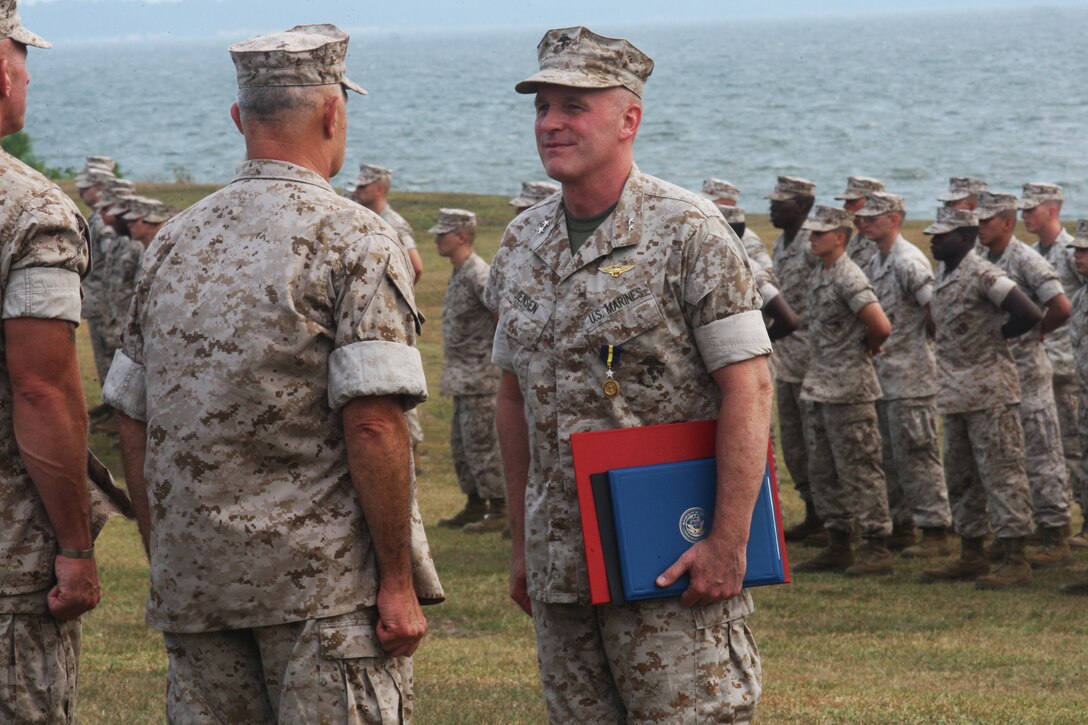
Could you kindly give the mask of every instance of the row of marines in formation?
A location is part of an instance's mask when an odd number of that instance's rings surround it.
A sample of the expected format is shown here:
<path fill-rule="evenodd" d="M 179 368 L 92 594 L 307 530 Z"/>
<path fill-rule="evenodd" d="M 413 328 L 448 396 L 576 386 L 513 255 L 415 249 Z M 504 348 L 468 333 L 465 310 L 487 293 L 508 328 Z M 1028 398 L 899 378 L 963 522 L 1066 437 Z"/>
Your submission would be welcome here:
<path fill-rule="evenodd" d="M 736 185 L 709 177 L 702 186 L 744 243 L 760 286 L 774 354 L 783 456 L 806 507 L 806 519 L 786 532 L 786 539 L 824 548 L 816 557 L 795 567 L 797 571 L 842 571 L 851 576 L 890 574 L 894 550 L 911 559 L 950 555 L 950 527 L 962 537 L 960 560 L 922 572 L 924 581 L 974 579 L 979 587 L 1014 586 L 1031 582 L 1031 568 L 1069 564 L 1072 548 L 1088 548 L 1087 530 L 1071 535 L 1072 502 L 1088 509 L 1088 489 L 1081 451 L 1088 428 L 1080 401 L 1088 391 L 1088 370 L 1075 371 L 1073 345 L 1083 321 L 1065 324 L 1088 267 L 1078 270 L 1074 248 L 1088 244 L 1088 221 L 1074 239 L 1061 224 L 1062 189 L 1055 184 L 1027 183 L 1021 199 L 988 191 L 983 180 L 954 176 L 932 227 L 937 278 L 924 254 L 899 233 L 906 214 L 902 198 L 886 192 L 882 181 L 850 176 L 840 209 L 815 206 L 815 184 L 802 178 L 782 177 L 771 196 L 771 223 L 782 231 L 769 256 L 763 240 L 747 226 Z M 444 359 L 441 392 L 454 400 L 449 444 L 465 506 L 437 525 L 473 533 L 500 531 L 510 537 L 494 417 L 499 371 L 489 363 L 495 316 L 484 300 L 490 266 L 475 252 L 476 218 L 471 211 L 446 208 L 429 232 L 453 268 L 443 307 Z M 101 261 L 86 282 L 85 318 L 90 322 L 96 365 L 102 378 L 118 345 L 142 251 L 176 209 L 133 193 L 130 182 L 116 178 L 112 159 L 93 155 L 75 182 L 82 198 L 96 210 L 90 218 L 92 252 Z M 418 282 L 423 266 L 410 225 L 388 202 L 392 171 L 364 163 L 343 194 L 380 215 L 397 231 Z M 967 301 L 957 296 L 947 343 L 956 345 L 937 358 L 931 305 L 935 292 L 963 278 L 987 287 L 993 319 L 967 317 Z M 519 213 L 559 191 L 551 182 L 527 182 L 511 203 Z M 968 267 L 948 263 L 942 235 L 975 239 Z M 1014 337 L 1018 325 L 994 326 L 1001 315 L 1040 310 L 1038 324 Z M 1036 243 L 1030 247 L 1014 236 L 1018 208 Z M 937 429 L 937 409 L 946 415 L 945 465 L 942 469 Z M 988 288 L 1002 271 L 1035 308 L 1023 303 L 1004 280 L 993 293 Z M 423 439 L 416 410 L 408 415 L 414 446 Z M 937 367 L 952 374 L 938 391 Z M 1080 582 L 1062 588 L 1071 594 L 1088 591 Z M 1024 553 L 1024 538 L 1040 545 L 1038 551 Z M 850 542 L 860 533 L 865 542 L 855 554 Z M 998 534 L 989 547 L 982 546 L 991 529 Z M 111 420 L 105 406 L 91 415 Z M 865 338 L 870 355 L 856 343 Z"/>

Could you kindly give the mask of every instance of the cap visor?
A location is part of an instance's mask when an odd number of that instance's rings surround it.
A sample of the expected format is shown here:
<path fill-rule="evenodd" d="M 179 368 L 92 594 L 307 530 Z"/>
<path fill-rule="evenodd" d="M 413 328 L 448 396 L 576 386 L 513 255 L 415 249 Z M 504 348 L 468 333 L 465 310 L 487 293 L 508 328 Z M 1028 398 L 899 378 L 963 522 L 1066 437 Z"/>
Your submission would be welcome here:
<path fill-rule="evenodd" d="M 13 40 L 26 45 L 46 49 L 52 48 L 52 43 L 21 26 L 17 26 L 8 37 Z"/>
<path fill-rule="evenodd" d="M 802 229 L 815 232 L 823 232 L 832 231 L 840 228 L 839 225 L 831 225 L 811 220 L 806 222 L 802 225 Z"/>
<path fill-rule="evenodd" d="M 443 226 L 434 226 L 428 229 L 428 234 L 437 235 L 445 234 L 453 230 Z"/>
<path fill-rule="evenodd" d="M 949 224 L 934 223 L 923 229 L 923 234 L 928 235 L 944 234 L 953 231 L 959 227 Z"/>
<path fill-rule="evenodd" d="M 536 92 L 540 85 L 553 85 L 569 87 L 598 89 L 603 88 L 621 87 L 620 82 L 608 81 L 581 71 L 562 69 L 545 69 L 516 84 L 515 91 L 521 94 L 531 94 Z"/>
<path fill-rule="evenodd" d="M 368 95 L 367 91 L 363 88 L 349 79 L 345 77 L 343 77 L 340 82 L 343 87 L 356 93 L 362 95 Z"/>
<path fill-rule="evenodd" d="M 937 197 L 937 200 L 943 202 L 953 202 L 960 201 L 972 195 L 968 193 L 956 193 L 948 192 Z"/>
<path fill-rule="evenodd" d="M 1042 203 L 1042 201 L 1026 200 L 1020 200 L 1017 204 L 1017 209 L 1022 210 L 1029 210 L 1034 208 Z"/>

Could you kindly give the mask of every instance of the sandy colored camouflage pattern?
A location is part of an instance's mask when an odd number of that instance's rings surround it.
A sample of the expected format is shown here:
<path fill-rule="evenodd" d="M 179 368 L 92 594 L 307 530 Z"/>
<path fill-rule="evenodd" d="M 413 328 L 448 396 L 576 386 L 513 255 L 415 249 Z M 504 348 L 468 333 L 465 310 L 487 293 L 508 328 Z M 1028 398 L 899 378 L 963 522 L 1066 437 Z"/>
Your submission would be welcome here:
<path fill-rule="evenodd" d="M 1034 411 L 1044 407 L 1053 407 L 1052 376 L 1052 366 L 1042 342 L 1040 329 L 1038 325 L 1030 331 L 1007 342 L 1017 366 L 1021 392 L 1021 410 Z M 1030 247 L 1014 237 L 1001 255 L 996 260 L 987 255 L 987 260 L 999 268 L 1020 287 L 1023 292 L 1041 309 L 1056 295 L 1064 293 L 1064 289 L 1054 268 Z M 983 255 L 984 247 L 977 250 Z"/>
<path fill-rule="evenodd" d="M 871 359 L 880 383 L 883 400 L 922 397 L 933 397 L 937 392 L 935 346 L 925 327 L 926 308 L 933 296 L 934 276 L 928 258 L 914 245 L 900 235 L 893 244 L 886 258 L 877 252 L 866 271 L 882 308 L 892 325 L 891 335 L 883 344 L 881 353 Z"/>
<path fill-rule="evenodd" d="M 61 622 L 48 615 L 20 614 L 0 614 L 0 659 L 5 667 L 3 683 L 0 687 L 0 722 L 14 724 L 41 723 L 51 725 L 66 725 L 76 722 L 77 686 L 81 640 L 81 620 Z"/>
<path fill-rule="evenodd" d="M 779 373 L 778 358 L 774 357 L 772 364 L 776 377 L 775 384 L 780 440 L 783 460 L 791 476 L 795 487 L 802 499 L 807 502 L 812 501 L 808 470 L 808 457 L 806 439 L 806 407 L 801 400 L 802 383 L 783 381 Z"/>
<path fill-rule="evenodd" d="M 741 239 L 742 243 L 753 265 L 754 269 L 773 269 L 773 263 L 760 236 L 747 226 Z"/>
<path fill-rule="evenodd" d="M 1056 406 L 1025 411 L 1021 405 L 1020 412 L 1025 444 L 1025 464 L 1031 490 L 1034 521 L 1040 526 L 1061 527 L 1069 523 L 1071 515 L 1070 506 L 1071 493 L 1062 448 L 1061 430 Z"/>
<path fill-rule="evenodd" d="M 509 201 L 510 205 L 520 209 L 529 207 L 534 205 L 561 191 L 560 186 L 552 182 L 537 182 L 522 182 L 522 188 L 520 194 Z"/>
<path fill-rule="evenodd" d="M 1071 298 L 1073 294 L 1085 284 L 1084 278 L 1076 272 L 1073 259 L 1073 250 L 1067 246 L 1073 241 L 1073 237 L 1063 228 L 1053 244 L 1045 248 L 1037 241 L 1031 248 L 1042 256 L 1057 272 L 1058 278 L 1066 295 Z M 1074 375 L 1074 366 L 1071 347 L 1068 338 L 1069 334 L 1067 325 L 1063 325 L 1048 334 L 1044 340 L 1044 346 L 1052 365 L 1054 379 L 1068 378 L 1072 379 Z"/>
<path fill-rule="evenodd" d="M 721 603 L 704 607 L 683 608 L 676 597 L 633 604 L 596 607 L 532 601 L 542 684 L 550 723 L 598 725 L 604 723 L 751 723 L 762 691 L 762 672 L 759 651 L 743 617 L 734 616 Z"/>
<path fill-rule="evenodd" d="M 837 200 L 855 200 L 864 198 L 870 193 L 876 191 L 884 191 L 886 185 L 881 181 L 872 177 L 858 176 L 849 176 L 845 191 L 839 195 L 833 197 Z"/>
<path fill-rule="evenodd" d="M 988 409 L 1020 402 L 1020 391 L 1016 365 L 1001 330 L 1008 316 L 989 296 L 995 286 L 1011 289 L 1010 280 L 1004 272 L 971 250 L 950 274 L 946 273 L 944 265 L 940 263 L 936 273 L 931 312 L 936 328 L 935 336 L 938 390 L 938 408 L 943 415 Z"/>
<path fill-rule="evenodd" d="M 868 272 L 871 261 L 877 253 L 877 245 L 871 240 L 858 233 L 853 236 L 849 241 L 846 250 L 847 256 L 864 272 Z"/>
<path fill-rule="evenodd" d="M 339 85 L 365 96 L 366 91 L 346 77 L 345 65 L 349 36 L 333 24 L 316 24 L 311 25 L 298 25 L 286 31 L 253 37 L 245 41 L 231 45 L 229 51 L 236 69 L 238 88 L 262 87 Z"/>
<path fill-rule="evenodd" d="M 866 275 L 844 254 L 826 271 L 821 265 L 812 268 L 809 275 L 807 293 L 809 344 L 809 362 L 802 386 L 802 400 L 841 404 L 871 402 L 880 397 L 880 386 L 865 344 L 866 330 L 857 313 L 870 304 L 880 304 Z"/>
<path fill-rule="evenodd" d="M 886 482 L 881 462 L 882 450 L 875 406 L 872 401 L 846 404 L 826 403 L 806 400 L 806 442 L 808 446 L 809 483 L 817 513 L 827 529 L 851 532 L 856 522 L 862 536 L 875 537 L 890 535 L 892 526 L 888 505 Z"/>
<path fill-rule="evenodd" d="M 0 0 L 0 39 L 10 38 L 16 42 L 45 49 L 52 48 L 51 43 L 21 25 L 21 21 L 17 9 L 17 0 Z"/>
<path fill-rule="evenodd" d="M 1023 433 L 1016 404 L 1008 404 L 994 407 L 944 415 L 944 468 L 955 531 L 960 537 L 977 538 L 987 536 L 992 528 L 998 538 L 1024 537 L 1031 533 L 1031 508 L 1029 488 L 1024 462 Z"/>
<path fill-rule="evenodd" d="M 701 193 L 704 197 L 713 201 L 720 199 L 727 199 L 734 203 L 738 202 L 741 193 L 739 188 L 734 184 L 728 181 L 716 178 L 708 177 L 703 180 L 701 189 Z"/>
<path fill-rule="evenodd" d="M 105 278 L 106 313 L 98 322 L 104 329 L 107 358 L 112 361 L 114 352 L 121 347 L 121 338 L 128 316 L 144 252 L 144 246 L 140 242 L 123 235 L 119 235 L 112 240 L 104 260 Z"/>
<path fill-rule="evenodd" d="M 876 404 L 882 449 L 882 465 L 886 479 L 889 511 L 893 522 L 899 524 L 907 523 L 926 528 L 947 527 L 951 526 L 951 513 L 940 455 L 936 394 L 926 397 L 878 400 Z"/>
<path fill-rule="evenodd" d="M 781 284 L 780 290 L 798 318 L 798 327 L 792 334 L 775 342 L 774 358 L 779 381 L 799 384 L 804 380 L 809 358 L 807 288 L 810 271 L 819 264 L 819 259 L 812 255 L 808 231 L 801 231 L 791 243 L 787 244 L 782 234 L 774 241 L 772 254 L 774 271 Z"/>
<path fill-rule="evenodd" d="M 460 268 L 452 270 L 443 305 L 443 367 L 440 388 L 441 393 L 447 396 L 493 394 L 497 393 L 501 370 L 493 365 L 490 360 L 496 325 L 492 309 L 487 306 L 486 295 L 490 266 L 474 251 Z"/>
<path fill-rule="evenodd" d="M 475 395 L 454 395 L 454 407 L 451 422 L 450 443 L 451 455 L 461 491 L 467 495 L 475 494 L 484 499 L 506 499 L 506 492 L 496 426 L 496 402 L 494 393 Z"/>
<path fill-rule="evenodd" d="M 776 185 L 770 194 L 765 197 L 770 200 L 790 200 L 798 197 L 815 196 L 816 186 L 814 182 L 804 178 L 789 176 L 777 176 Z"/>
<path fill-rule="evenodd" d="M 113 237 L 116 233 L 112 226 L 107 225 L 103 220 L 101 215 L 95 210 L 87 220 L 89 236 L 91 267 L 82 281 L 83 293 L 83 306 L 82 315 L 85 319 L 93 320 L 103 316 L 105 303 L 104 282 L 104 271 L 103 252 L 100 245 L 105 238 Z"/>
<path fill-rule="evenodd" d="M 738 240 L 711 202 L 633 168 L 615 209 L 572 258 L 559 196 L 531 209 L 512 220 L 492 265 L 487 302 L 500 313 L 492 361 L 516 375 L 525 404 L 531 455 L 526 501 L 526 562 L 529 594 L 536 600 L 557 603 L 588 602 L 588 589 L 569 438 L 575 432 L 718 418 L 719 390 L 708 370 L 771 352 L 750 267 Z M 611 399 L 601 392 L 607 373 L 600 346 L 621 345 L 621 355 L 613 370 L 621 392 Z M 743 615 L 751 600 L 744 594 L 729 601 L 730 610 Z M 731 355 L 719 356 L 715 346 L 729 340 Z"/>
<path fill-rule="evenodd" d="M 987 189 L 987 182 L 973 177 L 951 177 L 949 181 L 949 188 L 947 192 L 939 196 L 938 200 L 944 202 L 955 202 L 978 194 Z"/>
<path fill-rule="evenodd" d="M 149 439 L 145 469 L 152 520 L 149 625 L 169 632 L 195 632 L 255 627 L 340 614 L 374 604 L 377 587 L 374 552 L 348 469 L 339 408 L 355 396 L 400 394 L 409 409 L 427 396 L 419 353 L 412 347 L 419 325 L 409 271 L 393 230 L 375 215 L 341 197 L 316 173 L 285 162 L 261 160 L 241 163 L 231 183 L 168 222 L 147 250 L 124 342 L 105 386 L 104 399 L 130 416 L 147 421 Z M 443 597 L 413 503 L 413 550 L 416 593 L 424 601 Z"/>
<path fill-rule="evenodd" d="M 168 722 L 190 725 L 264 725 L 268 723 L 297 723 L 363 725 L 399 725 L 411 723 L 414 702 L 411 658 L 390 658 L 381 650 L 375 630 L 376 612 L 367 610 L 334 617 L 249 629 L 207 633 L 163 634 L 169 659 L 166 712 Z"/>
<path fill-rule="evenodd" d="M 654 61 L 627 40 L 601 36 L 582 26 L 547 30 L 537 47 L 540 71 L 515 85 L 516 92 L 524 94 L 535 93 L 540 83 L 582 88 L 602 88 L 625 87 L 637 96 L 642 97 L 645 83 L 654 68 Z"/>
<path fill-rule="evenodd" d="M 80 308 L 79 276 L 85 273 L 90 262 L 85 223 L 74 203 L 53 183 L 7 153 L 0 150 L 0 297 L 3 301 L 4 317 L 60 317 L 78 325 Z M 0 612 L 6 611 L 4 597 L 40 591 L 43 605 L 46 589 L 54 582 L 53 565 L 57 544 L 47 513 L 21 459 L 12 420 L 13 396 L 6 363 L 6 342 L 0 334 L 0 561 Z"/>
<path fill-rule="evenodd" d="M 414 237 L 414 233 L 409 223 L 387 203 L 380 215 L 382 219 L 388 223 L 396 232 L 399 240 L 405 249 L 414 249 L 417 247 Z"/>

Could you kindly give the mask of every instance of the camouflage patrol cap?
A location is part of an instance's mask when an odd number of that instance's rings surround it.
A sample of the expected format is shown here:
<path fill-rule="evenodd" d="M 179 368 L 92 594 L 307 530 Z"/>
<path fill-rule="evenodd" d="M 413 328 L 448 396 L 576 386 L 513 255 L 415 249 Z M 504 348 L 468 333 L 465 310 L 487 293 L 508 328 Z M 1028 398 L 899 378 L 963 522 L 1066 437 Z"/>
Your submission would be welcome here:
<path fill-rule="evenodd" d="M 1012 194 L 1000 193 L 996 193 L 988 191 L 983 191 L 979 194 L 978 201 L 977 215 L 980 221 L 986 220 L 1006 211 L 1015 211 L 1018 205 L 1016 196 Z"/>
<path fill-rule="evenodd" d="M 333 24 L 299 25 L 283 32 L 254 37 L 230 46 L 229 51 L 236 68 L 239 89 L 254 87 L 289 87 L 330 85 L 337 84 L 364 96 L 367 92 L 345 76 L 345 61 L 349 36 Z"/>
<path fill-rule="evenodd" d="M 106 195 L 107 191 L 114 201 L 106 207 L 98 207 L 106 214 L 112 216 L 122 216 L 127 214 L 132 211 L 135 205 L 143 201 L 152 201 L 149 199 L 136 195 L 130 190 L 122 188 L 104 191 L 102 195 Z"/>
<path fill-rule="evenodd" d="M 729 224 L 737 224 L 746 223 L 746 217 L 744 209 L 740 207 L 734 206 L 717 205 L 718 210 Z"/>
<path fill-rule="evenodd" d="M 9 38 L 14 41 L 26 45 L 47 49 L 53 47 L 50 42 L 23 27 L 18 13 L 16 0 L 0 0 L 0 39 Z"/>
<path fill-rule="evenodd" d="M 866 205 L 855 212 L 855 216 L 868 217 L 874 217 L 889 213 L 897 213 L 903 217 L 906 204 L 902 196 L 882 191 L 875 191 L 866 195 Z"/>
<path fill-rule="evenodd" d="M 102 155 L 92 155 L 86 157 L 85 164 L 85 168 L 96 166 L 109 169 L 110 171 L 114 171 L 116 167 L 116 162 L 110 157 Z"/>
<path fill-rule="evenodd" d="M 103 168 L 93 168 L 83 172 L 75 177 L 74 182 L 77 188 L 84 189 L 99 185 L 106 185 L 111 183 L 115 178 L 112 171 L 107 170 Z"/>
<path fill-rule="evenodd" d="M 353 181 L 354 185 L 358 186 L 362 186 L 379 181 L 391 181 L 393 175 L 393 171 L 387 168 L 372 164 L 365 163 L 360 165 L 359 173 Z"/>
<path fill-rule="evenodd" d="M 811 217 L 805 221 L 802 228 L 814 232 L 827 232 L 850 226 L 853 220 L 853 213 L 840 208 L 821 205 L 816 205 Z"/>
<path fill-rule="evenodd" d="M 934 235 L 947 233 L 962 228 L 978 227 L 979 223 L 978 217 L 975 211 L 942 206 L 938 208 L 936 220 L 922 232 L 927 235 Z"/>
<path fill-rule="evenodd" d="M 1067 244 L 1067 248 L 1088 250 L 1088 219 L 1078 219 L 1074 237 L 1072 242 Z"/>
<path fill-rule="evenodd" d="M 784 176 L 778 176 L 775 188 L 766 198 L 773 201 L 783 201 L 795 199 L 799 197 L 814 197 L 816 185 L 812 181 L 798 177 Z"/>
<path fill-rule="evenodd" d="M 881 181 L 871 177 L 859 176 L 850 176 L 848 179 L 846 189 L 842 194 L 834 197 L 835 199 L 844 201 L 865 198 L 870 192 L 885 191 L 885 184 Z"/>
<path fill-rule="evenodd" d="M 710 200 L 727 199 L 735 203 L 739 200 L 740 194 L 739 188 L 730 182 L 715 178 L 707 178 L 703 180 L 702 189 L 702 195 Z"/>
<path fill-rule="evenodd" d="M 627 40 L 601 36 L 582 26 L 548 30 L 537 46 L 540 71 L 515 85 L 516 92 L 523 94 L 535 93 L 543 83 L 569 87 L 597 89 L 623 87 L 641 98 L 646 80 L 651 75 L 654 65 L 651 59 Z"/>
<path fill-rule="evenodd" d="M 128 211 L 122 205 L 123 202 L 129 200 L 135 196 L 131 188 L 120 186 L 107 185 L 103 189 L 95 205 L 95 209 L 107 214 L 113 216 L 122 211 Z"/>
<path fill-rule="evenodd" d="M 561 191 L 560 185 L 549 182 L 523 182 L 520 195 L 510 200 L 509 204 L 518 208 L 526 208 L 534 205 Z"/>
<path fill-rule="evenodd" d="M 427 233 L 438 235 L 446 234 L 464 229 L 476 229 L 476 216 L 473 212 L 461 209 L 447 208 L 441 208 L 437 224 L 429 229 Z"/>
<path fill-rule="evenodd" d="M 1062 187 L 1056 184 L 1043 182 L 1030 182 L 1025 184 L 1024 183 L 1022 196 L 1018 206 L 1019 209 L 1027 210 L 1032 209 L 1044 202 L 1050 201 L 1063 202 L 1063 192 Z"/>
<path fill-rule="evenodd" d="M 142 196 L 119 197 L 118 204 L 106 212 L 115 216 L 119 213 L 123 213 L 121 217 L 128 221 L 134 221 L 144 218 L 158 202 L 158 200 Z"/>
<path fill-rule="evenodd" d="M 155 203 L 151 206 L 143 217 L 143 222 L 150 224 L 159 224 L 164 223 L 180 212 L 178 208 L 155 199 Z"/>
<path fill-rule="evenodd" d="M 979 193 L 987 189 L 987 183 L 983 180 L 971 177 L 951 177 L 949 181 L 949 187 L 948 191 L 937 198 L 938 201 L 947 202 L 953 202 L 962 200 Z"/>

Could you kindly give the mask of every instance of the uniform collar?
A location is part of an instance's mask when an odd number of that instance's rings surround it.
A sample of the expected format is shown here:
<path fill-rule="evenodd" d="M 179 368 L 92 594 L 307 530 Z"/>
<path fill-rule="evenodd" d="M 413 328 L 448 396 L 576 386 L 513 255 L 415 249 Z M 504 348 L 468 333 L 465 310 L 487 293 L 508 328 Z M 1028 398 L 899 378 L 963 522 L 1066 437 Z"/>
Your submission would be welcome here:
<path fill-rule="evenodd" d="M 875 277 L 880 277 L 891 269 L 893 261 L 898 257 L 901 247 L 906 241 L 902 234 L 899 234 L 892 244 L 886 257 L 883 257 L 881 251 L 877 248 L 874 255 L 876 262 Z"/>
<path fill-rule="evenodd" d="M 610 254 L 614 249 L 637 245 L 641 239 L 644 222 L 643 207 L 644 203 L 643 176 L 634 163 L 616 207 L 610 216 L 606 218 L 575 254 L 571 255 L 563 204 L 556 203 L 549 214 L 535 228 L 530 246 L 534 253 L 562 280 L 595 261 Z"/>
<path fill-rule="evenodd" d="M 252 159 L 244 161 L 236 167 L 234 178 L 232 182 L 257 179 L 266 180 L 278 180 L 310 184 L 321 188 L 335 194 L 334 189 L 328 181 L 315 172 L 304 167 L 285 161 L 269 159 Z"/>

